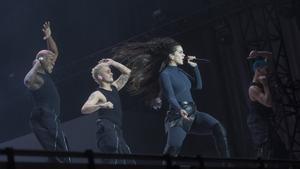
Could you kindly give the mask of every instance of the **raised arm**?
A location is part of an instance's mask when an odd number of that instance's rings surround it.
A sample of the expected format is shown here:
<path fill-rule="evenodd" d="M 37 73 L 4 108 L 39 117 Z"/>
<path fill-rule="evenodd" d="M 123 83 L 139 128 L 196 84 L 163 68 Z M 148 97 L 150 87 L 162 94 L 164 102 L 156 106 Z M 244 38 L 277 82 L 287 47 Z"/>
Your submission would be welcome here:
<path fill-rule="evenodd" d="M 113 85 L 119 90 L 121 90 L 125 85 L 127 83 L 131 73 L 131 70 L 124 65 L 111 59 L 103 59 L 99 62 L 106 62 L 110 65 L 114 67 L 120 71 L 121 73 L 121 74 L 118 78 L 118 79 L 113 82 Z"/>
<path fill-rule="evenodd" d="M 95 91 L 90 95 L 88 99 L 84 104 L 81 109 L 81 113 L 84 114 L 90 114 L 98 110 L 103 108 L 108 109 L 113 109 L 113 104 L 109 101 L 107 101 L 105 97 L 101 92 L 97 91 Z"/>
<path fill-rule="evenodd" d="M 196 79 L 195 84 L 195 89 L 200 90 L 202 89 L 203 85 L 203 83 L 202 78 L 200 73 L 199 68 L 200 67 L 196 66 L 194 68 L 193 66 L 195 77 L 195 81 Z"/>
<path fill-rule="evenodd" d="M 199 90 L 202 89 L 203 85 L 202 78 L 200 73 L 199 68 L 196 62 L 193 62 L 194 59 L 195 61 L 196 57 L 194 56 L 187 56 L 188 60 L 187 60 L 189 65 L 192 67 L 193 67 L 194 71 L 195 79 L 195 89 Z"/>
<path fill-rule="evenodd" d="M 268 60 L 272 58 L 272 52 L 266 51 L 259 51 L 253 50 L 249 53 L 249 57 L 248 55 L 247 59 L 253 59 L 259 57 L 259 56 L 264 58 Z"/>
<path fill-rule="evenodd" d="M 52 32 L 51 30 L 50 23 L 49 21 L 44 23 L 42 31 L 43 31 L 44 35 L 43 39 L 46 40 L 47 45 L 47 49 L 51 51 L 55 54 L 55 60 L 56 60 L 59 54 L 58 48 L 52 36 Z"/>

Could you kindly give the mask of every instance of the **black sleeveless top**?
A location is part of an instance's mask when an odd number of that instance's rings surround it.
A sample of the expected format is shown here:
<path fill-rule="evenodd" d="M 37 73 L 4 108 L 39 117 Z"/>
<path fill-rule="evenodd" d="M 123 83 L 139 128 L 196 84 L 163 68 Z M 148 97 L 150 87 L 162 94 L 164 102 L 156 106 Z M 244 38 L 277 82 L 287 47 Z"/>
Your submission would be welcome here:
<path fill-rule="evenodd" d="M 44 82 L 43 84 L 39 89 L 35 90 L 29 90 L 30 94 L 31 93 L 34 105 L 34 109 L 41 109 L 47 112 L 51 112 L 60 113 L 60 97 L 57 89 L 52 79 L 48 73 L 42 74 L 44 73 L 37 73 L 43 78 Z"/>
<path fill-rule="evenodd" d="M 106 119 L 116 124 L 120 127 L 122 126 L 122 111 L 121 102 L 118 91 L 116 87 L 112 85 L 112 91 L 104 90 L 106 89 L 98 88 L 98 89 L 106 98 L 106 100 L 111 102 L 113 105 L 113 109 L 103 109 L 103 108 L 98 110 L 98 118 L 102 119 Z"/>
<path fill-rule="evenodd" d="M 255 114 L 265 117 L 269 117 L 273 115 L 273 111 L 272 107 L 268 107 L 256 101 L 252 101 L 251 99 L 251 111 L 254 115 Z M 262 84 L 257 82 L 252 82 L 251 86 L 255 86 L 259 87 L 264 93 L 264 89 Z"/>

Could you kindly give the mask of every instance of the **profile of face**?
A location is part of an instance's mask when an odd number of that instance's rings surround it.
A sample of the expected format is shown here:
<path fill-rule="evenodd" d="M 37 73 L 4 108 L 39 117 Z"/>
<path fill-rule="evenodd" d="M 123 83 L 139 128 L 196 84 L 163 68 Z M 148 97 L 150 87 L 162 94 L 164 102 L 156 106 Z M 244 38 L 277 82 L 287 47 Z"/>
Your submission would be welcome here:
<path fill-rule="evenodd" d="M 178 45 L 174 47 L 174 52 L 170 54 L 169 55 L 170 62 L 172 62 L 176 64 L 177 65 L 183 65 L 184 63 L 184 59 L 185 55 L 183 51 L 183 49 L 181 45 Z"/>
<path fill-rule="evenodd" d="M 268 67 L 266 66 L 261 67 L 257 68 L 257 72 L 259 76 L 266 76 L 268 73 Z"/>
<path fill-rule="evenodd" d="M 101 81 L 108 83 L 112 83 L 114 81 L 113 78 L 113 74 L 111 70 L 111 69 L 108 64 L 104 63 L 99 63 L 101 64 L 101 68 L 100 68 L 98 76 L 98 80 Z"/>
<path fill-rule="evenodd" d="M 52 52 L 48 50 L 42 50 L 40 51 L 39 51 L 36 57 L 37 60 L 39 60 L 42 66 L 46 72 L 51 73 L 52 73 L 53 68 L 55 64 L 56 58 L 55 54 Z"/>

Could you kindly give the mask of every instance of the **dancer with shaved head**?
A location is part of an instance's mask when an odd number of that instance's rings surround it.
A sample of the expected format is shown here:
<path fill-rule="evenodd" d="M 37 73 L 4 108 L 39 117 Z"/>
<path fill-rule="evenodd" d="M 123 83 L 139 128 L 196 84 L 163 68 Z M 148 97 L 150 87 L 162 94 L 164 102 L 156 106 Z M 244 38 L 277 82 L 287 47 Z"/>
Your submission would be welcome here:
<path fill-rule="evenodd" d="M 61 127 L 60 116 L 60 97 L 54 82 L 51 78 L 51 74 L 58 56 L 58 49 L 56 44 L 54 40 L 51 35 L 50 22 L 45 22 L 42 30 L 44 34 L 43 38 L 47 43 L 47 49 L 39 51 L 34 59 L 32 67 L 25 77 L 24 84 L 31 94 L 34 105 L 33 112 L 32 110 L 30 121 L 31 126 L 34 133 L 40 143 L 45 150 L 54 151 L 67 151 L 69 150 L 66 139 Z M 49 158 L 49 162 L 68 163 L 72 162 L 70 158 L 55 157 Z"/>

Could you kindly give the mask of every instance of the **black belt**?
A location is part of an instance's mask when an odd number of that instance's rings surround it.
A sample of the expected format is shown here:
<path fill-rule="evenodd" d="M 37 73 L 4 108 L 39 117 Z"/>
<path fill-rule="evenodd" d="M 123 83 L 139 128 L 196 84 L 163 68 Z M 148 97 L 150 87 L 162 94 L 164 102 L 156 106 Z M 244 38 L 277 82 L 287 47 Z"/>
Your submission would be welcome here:
<path fill-rule="evenodd" d="M 196 109 L 197 109 L 195 103 L 194 102 L 182 101 L 183 102 L 179 102 L 179 103 L 183 110 L 184 109 L 188 114 L 192 114 L 195 113 Z"/>
<path fill-rule="evenodd" d="M 181 113 L 173 109 L 169 110 L 165 119 L 165 128 L 166 132 L 172 127 L 176 126 L 180 126 L 181 127 L 187 132 L 189 131 L 192 125 L 195 118 L 195 115 L 197 110 L 196 106 L 194 102 L 182 101 L 183 102 L 179 102 L 179 104 L 183 110 L 184 109 L 188 114 L 188 117 L 192 120 L 184 120 L 180 114 Z"/>

